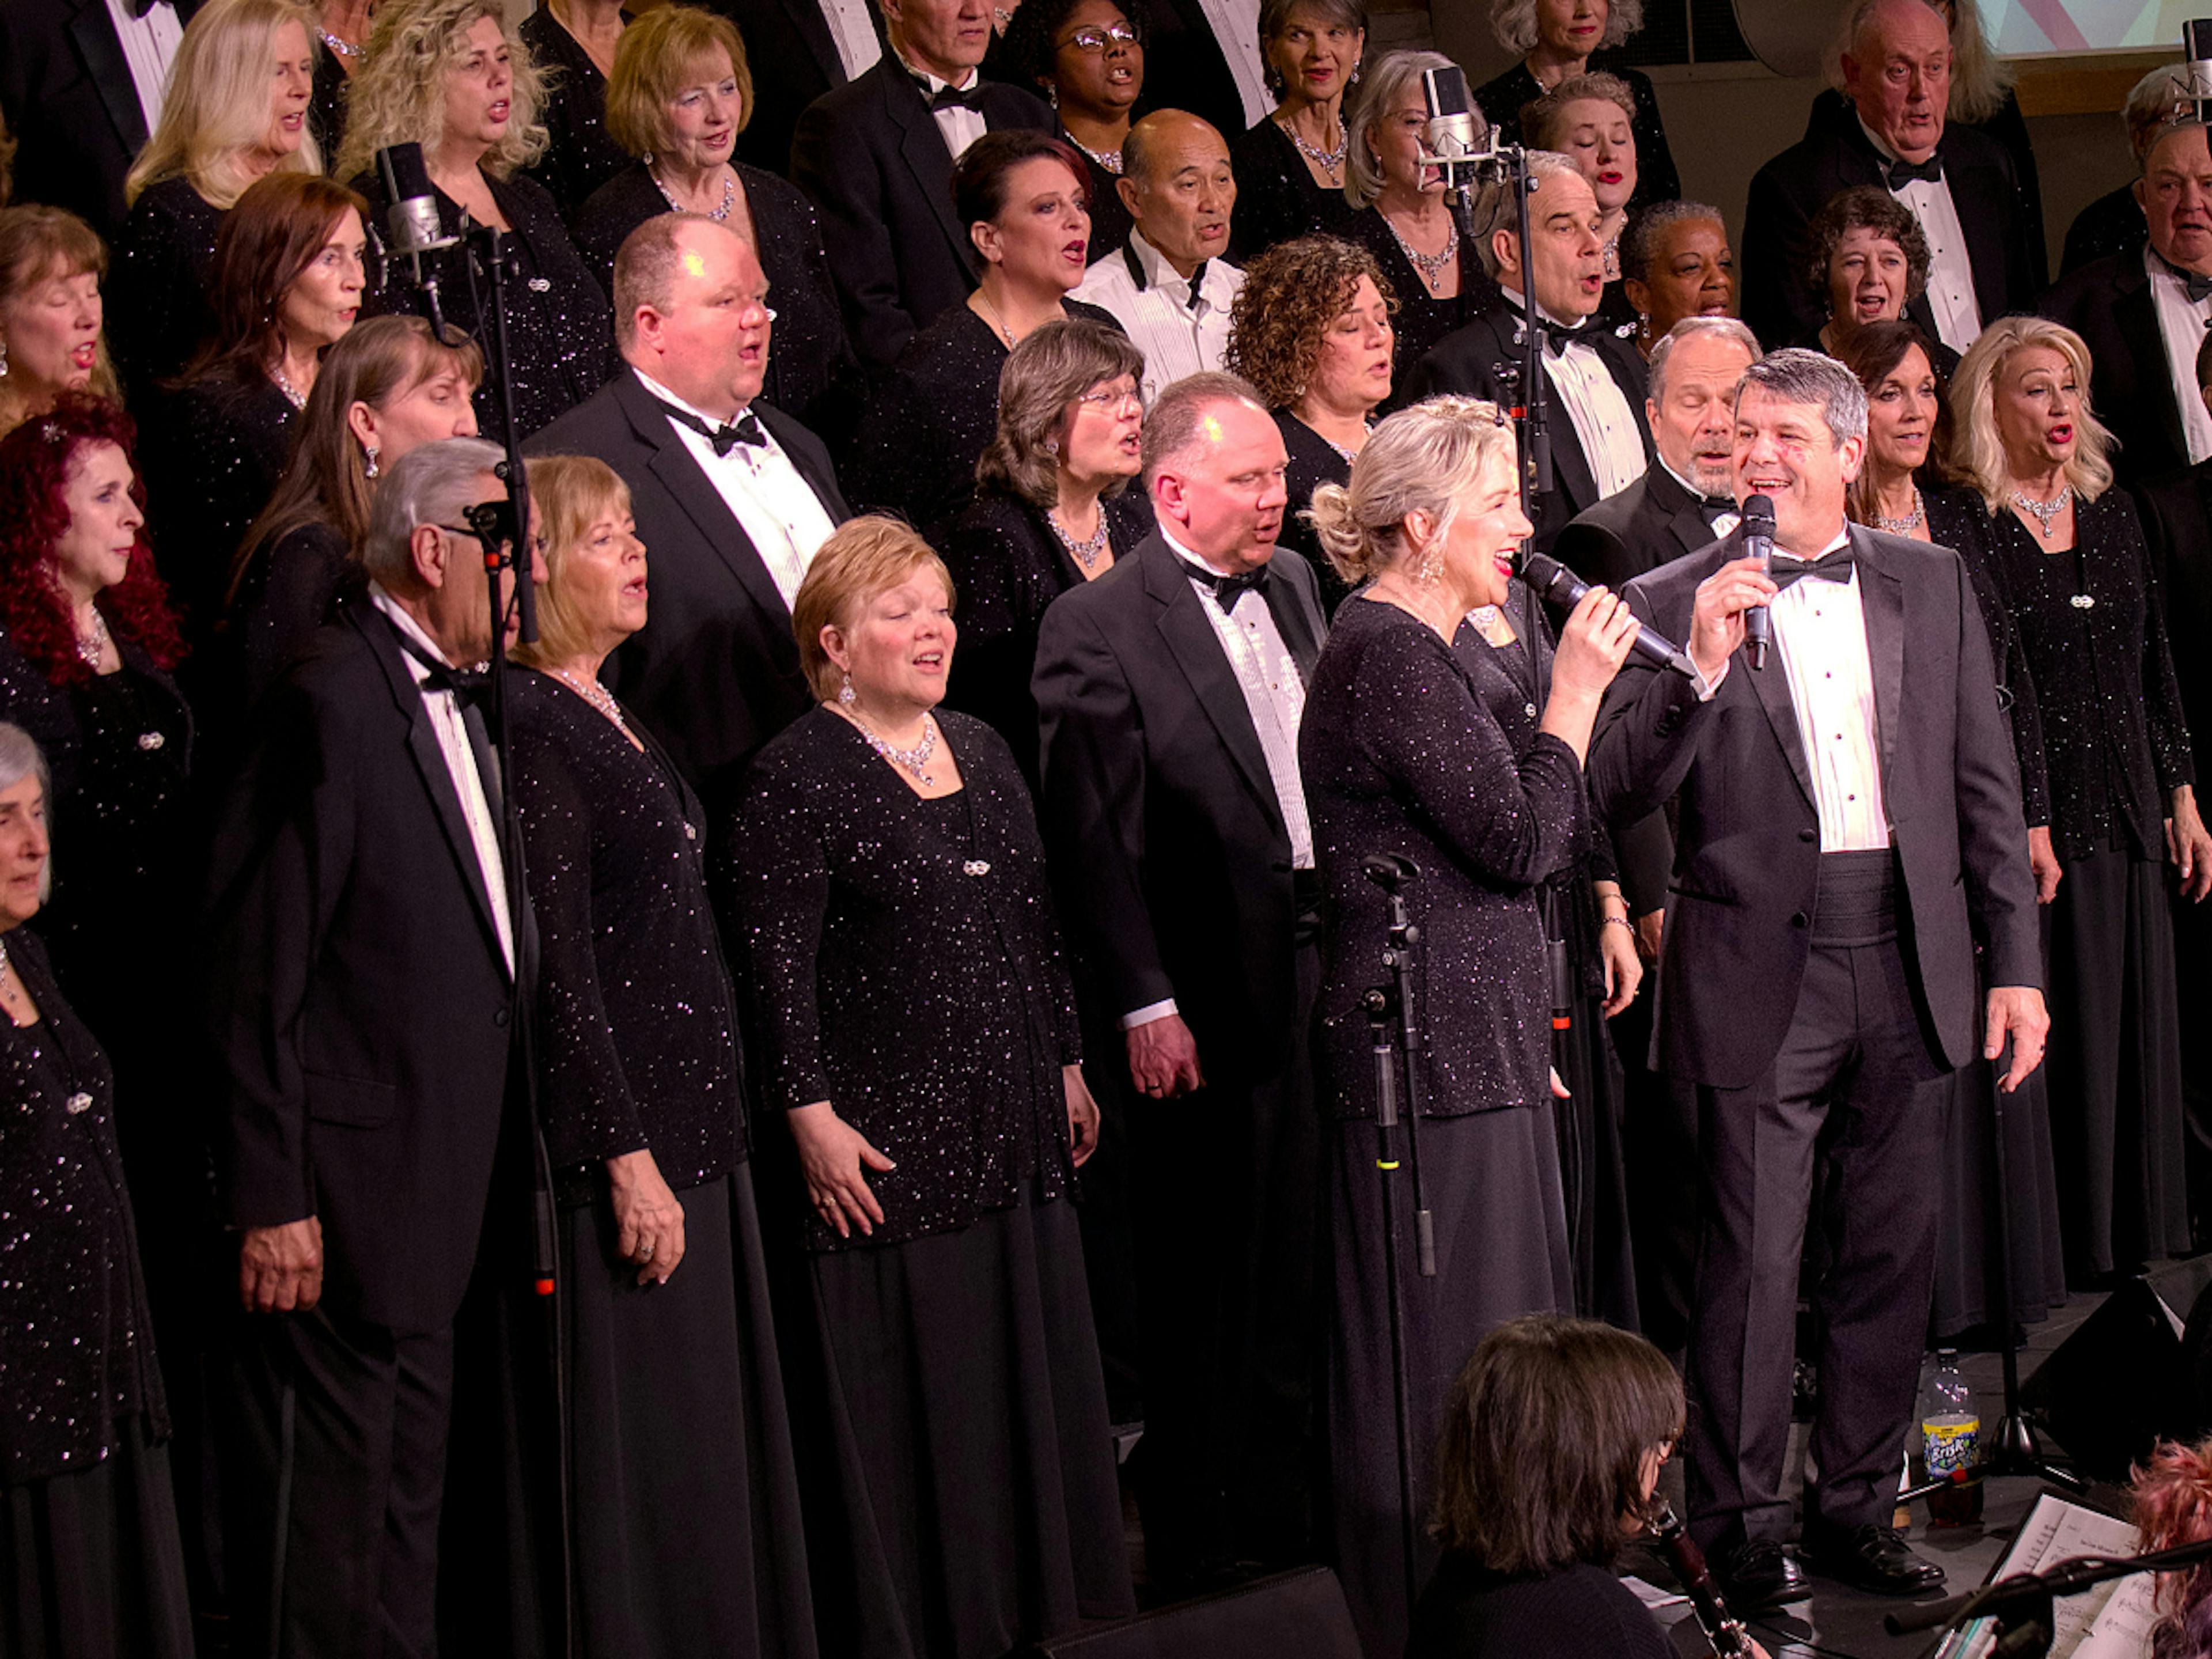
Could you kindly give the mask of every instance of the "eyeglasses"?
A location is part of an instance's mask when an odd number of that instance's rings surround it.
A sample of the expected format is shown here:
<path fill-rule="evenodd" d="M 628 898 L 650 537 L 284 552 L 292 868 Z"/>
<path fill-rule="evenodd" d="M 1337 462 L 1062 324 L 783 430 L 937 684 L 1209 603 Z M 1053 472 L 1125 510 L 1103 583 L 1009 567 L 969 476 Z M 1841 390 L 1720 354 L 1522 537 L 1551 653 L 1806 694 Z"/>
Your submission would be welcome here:
<path fill-rule="evenodd" d="M 1134 46 L 1141 44 L 1141 35 L 1133 24 L 1124 21 L 1103 27 L 1094 26 L 1079 29 L 1060 44 L 1063 47 L 1072 46 L 1088 53 L 1103 53 L 1112 45 Z"/>
<path fill-rule="evenodd" d="M 1140 414 L 1143 407 L 1140 393 L 1133 390 L 1114 390 L 1102 389 L 1081 394 L 1077 402 L 1116 416 L 1133 410 Z"/>

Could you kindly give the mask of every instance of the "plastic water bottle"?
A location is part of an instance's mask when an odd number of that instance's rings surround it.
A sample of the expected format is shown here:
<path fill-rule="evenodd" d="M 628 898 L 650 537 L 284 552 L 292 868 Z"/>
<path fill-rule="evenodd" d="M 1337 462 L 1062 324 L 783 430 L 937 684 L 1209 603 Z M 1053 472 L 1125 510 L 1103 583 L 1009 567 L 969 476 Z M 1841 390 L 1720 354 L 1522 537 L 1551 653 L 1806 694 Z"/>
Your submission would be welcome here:
<path fill-rule="evenodd" d="M 1984 1498 L 1978 1470 L 1978 1413 L 1971 1391 L 1959 1370 L 1956 1350 L 1939 1349 L 1935 1369 L 1921 1392 L 1920 1407 L 1924 1464 L 1928 1480 L 1946 1480 L 1953 1483 L 1932 1493 L 1929 1499 L 1931 1526 L 1966 1525 L 1980 1520 Z"/>

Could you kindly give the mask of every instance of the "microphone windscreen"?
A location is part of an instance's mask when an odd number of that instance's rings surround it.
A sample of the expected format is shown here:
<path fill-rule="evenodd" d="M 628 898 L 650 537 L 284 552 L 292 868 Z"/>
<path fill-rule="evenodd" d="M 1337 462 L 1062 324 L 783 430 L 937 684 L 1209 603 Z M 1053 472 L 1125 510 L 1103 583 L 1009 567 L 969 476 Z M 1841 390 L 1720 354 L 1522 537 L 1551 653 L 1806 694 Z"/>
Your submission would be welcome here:
<path fill-rule="evenodd" d="M 1742 507 L 1742 528 L 1747 536 L 1765 536 L 1771 539 L 1775 533 L 1776 521 L 1774 507 L 1771 498 L 1763 494 L 1754 494 L 1747 498 Z"/>
<path fill-rule="evenodd" d="M 433 192 L 420 143 L 405 143 L 391 145 L 376 152 L 376 166 L 386 194 L 395 204 L 412 199 L 432 197 Z"/>

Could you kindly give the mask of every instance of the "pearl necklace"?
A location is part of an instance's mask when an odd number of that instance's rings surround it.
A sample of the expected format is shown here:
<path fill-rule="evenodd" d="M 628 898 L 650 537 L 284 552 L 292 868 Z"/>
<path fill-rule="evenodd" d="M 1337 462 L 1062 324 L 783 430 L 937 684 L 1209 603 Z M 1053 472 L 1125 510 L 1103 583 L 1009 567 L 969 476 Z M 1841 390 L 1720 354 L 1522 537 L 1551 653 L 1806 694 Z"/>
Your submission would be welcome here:
<path fill-rule="evenodd" d="M 705 216 L 717 222 L 725 222 L 732 210 L 735 199 L 736 181 L 734 173 L 725 174 L 720 202 L 717 207 L 706 212 Z M 691 211 L 680 203 L 657 173 L 648 169 L 648 175 L 672 210 L 679 213 Z"/>
<path fill-rule="evenodd" d="M 100 668 L 112 643 L 112 637 L 104 618 L 97 609 L 91 610 L 91 620 L 88 630 L 78 635 L 76 641 L 76 649 L 81 659 L 96 673 Z"/>
<path fill-rule="evenodd" d="M 1340 118 L 1338 125 L 1340 141 L 1334 151 L 1322 150 L 1305 141 L 1288 121 L 1278 118 L 1277 124 L 1301 155 L 1329 174 L 1333 180 L 1340 182 L 1341 170 L 1350 146 L 1348 131 Z"/>
<path fill-rule="evenodd" d="M 2063 487 L 2057 496 L 2047 501 L 2033 500 L 2016 489 L 2010 495 L 2010 503 L 2036 518 L 2041 535 L 2047 539 L 2054 533 L 2053 526 L 2056 517 L 2071 503 L 2073 497 L 2072 487 L 2069 484 Z"/>
<path fill-rule="evenodd" d="M 1875 528 L 1888 533 L 1909 535 L 1922 525 L 1925 519 L 1923 498 L 1917 485 L 1913 488 L 1911 512 L 1901 520 L 1875 516 L 1873 521 Z"/>
<path fill-rule="evenodd" d="M 1394 222 L 1385 216 L 1385 222 L 1406 258 L 1414 267 L 1431 292 L 1437 289 L 1446 264 L 1455 259 L 1459 250 L 1460 241 L 1456 223 L 1448 220 L 1448 239 L 1443 249 L 1433 255 L 1422 253 L 1413 247 Z"/>
<path fill-rule="evenodd" d="M 565 669 L 555 668 L 550 672 L 555 678 L 580 697 L 634 742 L 635 738 L 628 724 L 619 704 L 611 694 L 595 679 L 580 680 Z"/>
<path fill-rule="evenodd" d="M 856 710 L 848 707 L 843 711 L 876 753 L 913 774 L 924 787 L 934 787 L 934 776 L 924 769 L 938 744 L 939 732 L 933 716 L 925 713 L 921 739 L 909 749 L 899 749 L 875 732 Z"/>
<path fill-rule="evenodd" d="M 281 362 L 271 368 L 270 373 L 273 382 L 295 410 L 303 410 L 307 396 L 297 389 L 286 374 Z"/>
<path fill-rule="evenodd" d="M 1079 543 L 1060 524 L 1056 510 L 1048 509 L 1046 515 L 1048 525 L 1064 548 L 1087 574 L 1093 569 L 1109 539 L 1109 524 L 1102 507 L 1097 532 L 1085 541 Z"/>

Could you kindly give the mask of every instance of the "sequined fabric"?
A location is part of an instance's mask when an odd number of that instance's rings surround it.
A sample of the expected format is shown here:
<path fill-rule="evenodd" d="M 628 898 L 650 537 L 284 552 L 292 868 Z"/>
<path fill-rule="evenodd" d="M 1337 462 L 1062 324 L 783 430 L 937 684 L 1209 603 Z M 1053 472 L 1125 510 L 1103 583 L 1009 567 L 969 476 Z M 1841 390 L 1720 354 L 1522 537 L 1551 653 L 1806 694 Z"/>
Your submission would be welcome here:
<path fill-rule="evenodd" d="M 141 194 L 115 239 L 111 273 L 105 287 L 105 327 L 117 365 L 137 409 L 158 394 L 160 382 L 178 375 L 210 325 L 206 284 L 224 211 L 207 203 L 187 180 L 178 176 L 152 184 Z"/>
<path fill-rule="evenodd" d="M 573 222 L 578 209 L 597 187 L 630 162 L 630 157 L 607 134 L 605 122 L 606 79 L 583 46 L 548 9 L 539 9 L 525 18 L 518 31 L 537 64 L 549 74 L 550 90 L 543 116 L 551 142 L 531 175 L 550 193 L 562 216 Z"/>
<path fill-rule="evenodd" d="M 2041 719 L 2054 848 L 2063 860 L 2112 848 L 2154 862 L 2162 858 L 2166 793 L 2194 781 L 2192 757 L 2162 616 L 2148 574 L 2148 557 L 2136 509 L 2124 491 L 2113 488 L 2093 502 L 2075 500 L 2076 552 L 2045 553 L 2011 510 L 1999 512 L 1990 524 L 1990 542 L 2035 684 Z"/>
<path fill-rule="evenodd" d="M 1341 606 L 1316 671 L 1301 727 L 1299 757 L 1328 906 L 1320 1012 L 1322 1109 L 1336 1118 L 1372 1115 L 1372 1046 L 1360 996 L 1380 980 L 1388 922 L 1386 895 L 1364 874 L 1360 861 L 1373 851 L 1400 852 L 1422 872 L 1405 890 L 1413 920 L 1421 929 L 1414 985 L 1423 1040 L 1419 1082 L 1425 1115 L 1443 1116 L 1548 1102 L 1549 1000 L 1534 884 L 1569 861 L 1585 808 L 1582 769 L 1564 742 L 1540 732 L 1519 759 L 1459 660 L 1431 629 L 1389 603 L 1353 599 Z"/>
<path fill-rule="evenodd" d="M 166 419 L 149 427 L 140 453 L 146 476 L 150 541 L 173 603 L 184 612 L 195 641 L 205 638 L 221 615 L 239 544 L 280 482 L 298 424 L 299 411 L 281 389 L 264 376 L 244 386 L 226 374 L 197 380 L 177 394 Z"/>
<path fill-rule="evenodd" d="M 702 815 L 665 758 L 639 750 L 581 696 L 544 674 L 519 670 L 508 682 L 512 767 L 540 942 L 539 1108 L 553 1165 L 565 1170 L 648 1147 L 665 1181 L 680 1189 L 725 1173 L 746 1156 L 733 1011 L 704 880 Z"/>
<path fill-rule="evenodd" d="M 9 959 L 42 1017 L 28 1028 L 0 1016 L 0 1484 L 20 1484 L 94 1465 L 109 1455 L 126 1420 L 149 1412 L 160 1435 L 167 1431 L 131 1214 L 114 1133 L 111 1075 L 106 1058 L 57 989 L 39 941 L 18 928 L 5 936 Z"/>
<path fill-rule="evenodd" d="M 744 999 L 763 1107 L 787 1110 L 825 1099 L 898 1168 L 866 1176 L 886 1218 L 871 1238 L 842 1239 L 810 1212 L 804 1243 L 815 1250 L 855 1249 L 961 1230 L 982 1212 L 1013 1205 L 1021 1182 L 1036 1204 L 1064 1196 L 1073 1185 L 1060 1066 L 1080 1059 L 1075 1012 L 1026 788 L 1005 744 L 981 721 L 944 709 L 935 718 L 966 781 L 963 790 L 937 800 L 922 800 L 839 714 L 817 708 L 768 744 L 754 764 L 714 870 L 715 891 Z"/>

